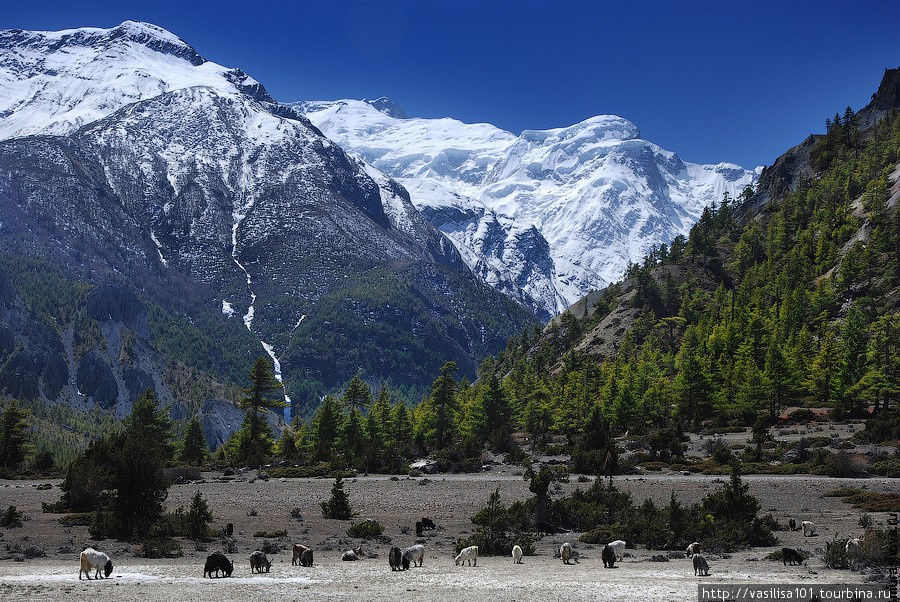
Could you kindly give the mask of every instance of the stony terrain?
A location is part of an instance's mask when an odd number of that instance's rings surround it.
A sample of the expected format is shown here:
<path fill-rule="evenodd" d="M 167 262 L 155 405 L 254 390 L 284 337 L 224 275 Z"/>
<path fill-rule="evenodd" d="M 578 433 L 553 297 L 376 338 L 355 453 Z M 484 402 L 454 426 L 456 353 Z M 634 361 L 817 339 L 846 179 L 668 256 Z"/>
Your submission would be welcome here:
<path fill-rule="evenodd" d="M 345 487 L 359 518 L 377 518 L 394 544 L 405 546 L 415 543 L 414 521 L 423 516 L 431 517 L 440 528 L 426 533 L 424 568 L 391 574 L 386 558 L 389 544 L 349 539 L 344 532 L 351 521 L 322 520 L 318 503 L 329 496 L 332 479 L 259 480 L 252 471 L 225 482 L 218 473 L 204 473 L 204 482 L 172 486 L 167 504 L 172 508 L 186 506 L 197 489 L 209 500 L 216 526 L 234 522 L 238 550 L 229 555 L 237 565 L 232 579 L 204 580 L 201 576 L 205 555 L 222 547 L 217 539 L 198 546 L 185 540 L 183 558 L 153 561 L 137 556 L 138 546 L 119 541 L 90 541 L 86 527 L 62 528 L 56 515 L 41 513 L 41 502 L 58 500 L 58 480 L 51 489 L 37 489 L 43 481 L 0 481 L 0 506 L 15 505 L 31 518 L 19 529 L 4 530 L 0 545 L 0 587 L 0 599 L 62 600 L 90 595 L 93 600 L 250 600 L 346 599 L 355 594 L 374 601 L 407 599 L 442 600 L 581 600 L 689 600 L 697 595 L 696 583 L 860 583 L 863 577 L 857 572 L 827 570 L 822 561 L 824 545 L 835 536 L 859 535 L 858 511 L 822 493 L 843 485 L 862 486 L 881 491 L 900 491 L 900 480 L 876 478 L 858 481 L 806 476 L 746 476 L 753 493 L 760 498 L 764 509 L 786 524 L 788 517 L 813 520 L 819 526 L 819 535 L 805 539 L 800 532 L 778 532 L 782 545 L 809 550 L 814 556 L 805 567 L 786 567 L 763 558 L 776 548 L 759 548 L 722 557 L 710 553 L 711 576 L 701 579 L 694 577 L 690 561 L 682 556 L 663 563 L 648 560 L 660 552 L 637 548 L 614 570 L 603 570 L 598 547 L 577 543 L 578 533 L 544 537 L 538 544 L 537 554 L 516 567 L 508 557 L 482 557 L 475 568 L 453 566 L 453 542 L 471 531 L 470 515 L 485 503 L 490 492 L 498 487 L 504 503 L 530 496 L 519 469 L 501 466 L 476 475 L 435 475 L 417 478 L 373 476 L 348 480 Z M 673 474 L 614 477 L 615 485 L 631 492 L 638 501 L 648 496 L 665 503 L 673 491 L 688 504 L 723 483 L 722 477 Z M 77 581 L 77 553 L 88 544 L 110 553 L 116 568 L 111 579 L 103 582 Z M 251 575 L 246 557 L 264 541 L 252 536 L 256 531 L 286 529 L 289 537 L 273 540 L 281 546 L 268 575 Z M 289 546 L 296 541 L 315 547 L 315 567 L 305 568 L 291 566 Z M 573 542 L 582 562 L 568 567 L 552 556 L 562 541 Z M 47 557 L 16 562 L 6 548 L 23 550 L 30 545 L 46 551 Z M 354 563 L 340 562 L 340 552 L 361 543 L 369 559 Z M 579 483 L 564 483 L 557 495 L 569 494 Z M 876 514 L 876 523 L 883 528 L 887 516 Z M 303 520 L 290 518 L 296 507 Z"/>

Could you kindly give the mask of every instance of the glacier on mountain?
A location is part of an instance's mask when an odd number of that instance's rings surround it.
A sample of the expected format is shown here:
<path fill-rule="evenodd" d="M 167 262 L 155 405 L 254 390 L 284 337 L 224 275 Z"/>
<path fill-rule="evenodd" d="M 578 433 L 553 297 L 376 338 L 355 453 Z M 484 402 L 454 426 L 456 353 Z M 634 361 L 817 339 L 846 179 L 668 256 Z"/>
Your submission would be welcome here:
<path fill-rule="evenodd" d="M 600 115 L 568 127 L 545 130 L 525 130 L 518 136 L 489 124 L 468 124 L 452 119 L 400 118 L 394 104 L 385 98 L 375 102 L 350 100 L 298 102 L 290 105 L 305 114 L 327 137 L 401 183 L 409 192 L 413 203 L 431 223 L 452 240 L 469 266 L 488 283 L 523 302 L 545 318 L 556 314 L 588 292 L 620 278 L 629 262 L 639 262 L 652 248 L 687 233 L 705 207 L 721 200 L 725 192 L 734 197 L 757 181 L 760 169 L 750 170 L 731 164 L 705 165 L 690 163 L 642 138 L 636 125 L 618 116 Z"/>

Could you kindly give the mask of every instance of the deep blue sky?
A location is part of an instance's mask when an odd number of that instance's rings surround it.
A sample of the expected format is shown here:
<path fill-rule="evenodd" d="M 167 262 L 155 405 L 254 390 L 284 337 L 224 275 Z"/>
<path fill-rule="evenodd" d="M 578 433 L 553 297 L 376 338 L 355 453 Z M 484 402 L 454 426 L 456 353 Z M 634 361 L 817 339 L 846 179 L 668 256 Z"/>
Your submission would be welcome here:
<path fill-rule="evenodd" d="M 900 67 L 900 4 L 894 0 L 829 1 L 761 0 L 704 2 L 700 1 L 431 0 L 220 1 L 44 1 L 5 3 L 0 15 L 0 28 L 57 29 L 85 26 L 111 27 L 126 19 L 146 20 L 176 33 L 214 63 L 245 69 L 281 101 L 389 96 L 414 116 L 451 116 L 467 122 L 489 122 L 514 132 L 564 126 L 601 113 L 617 114 L 634 121 L 646 138 L 695 162 L 732 161 L 748 167 L 767 163 L 811 132 L 824 130 L 824 119 L 847 106 L 862 108 L 875 90 L 886 67 Z"/>

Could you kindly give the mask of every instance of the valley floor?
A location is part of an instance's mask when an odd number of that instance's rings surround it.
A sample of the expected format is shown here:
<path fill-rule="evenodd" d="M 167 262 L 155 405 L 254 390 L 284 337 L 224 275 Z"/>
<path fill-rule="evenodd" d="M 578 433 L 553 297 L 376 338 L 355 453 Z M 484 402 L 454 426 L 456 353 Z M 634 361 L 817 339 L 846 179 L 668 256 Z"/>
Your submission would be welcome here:
<path fill-rule="evenodd" d="M 864 486 L 872 490 L 900 492 L 900 480 L 878 478 L 859 480 L 804 476 L 746 476 L 753 494 L 760 498 L 764 514 L 770 512 L 785 525 L 789 517 L 816 522 L 819 535 L 806 538 L 799 532 L 777 532 L 781 544 L 771 548 L 758 548 L 724 557 L 709 553 L 710 577 L 695 578 L 690 560 L 683 557 L 655 563 L 649 558 L 661 552 L 636 548 L 614 570 L 603 569 L 598 547 L 577 543 L 578 533 L 547 536 L 538 542 L 537 554 L 514 566 L 509 557 L 481 557 L 477 567 L 455 567 L 453 561 L 453 543 L 473 530 L 468 518 L 486 503 L 489 493 L 498 487 L 504 504 L 531 495 L 518 469 L 500 467 L 477 475 L 442 475 L 394 481 L 384 476 L 347 479 L 345 487 L 358 517 L 378 519 L 395 545 L 408 546 L 415 542 L 414 522 L 427 515 L 439 526 L 425 535 L 426 556 L 423 567 L 392 574 L 386 561 L 390 544 L 363 542 L 364 552 L 372 557 L 359 562 L 340 562 L 341 551 L 359 544 L 344 533 L 351 521 L 323 520 L 318 504 L 329 496 L 332 479 L 252 480 L 253 472 L 230 482 L 219 482 L 219 474 L 205 473 L 206 482 L 172 486 L 167 503 L 170 509 L 186 505 L 198 489 L 209 502 L 217 526 L 234 522 L 237 545 L 234 576 L 229 579 L 202 579 L 205 555 L 221 548 L 218 539 L 196 547 L 186 540 L 182 559 L 151 560 L 136 556 L 137 546 L 123 542 L 90 540 L 85 527 L 64 528 L 57 521 L 58 515 L 41 513 L 41 503 L 57 500 L 59 488 L 37 490 L 38 481 L 0 481 L 0 506 L 15 505 L 30 518 L 22 528 L 2 530 L 0 557 L 33 545 L 45 551 L 47 557 L 23 561 L 0 560 L 0 600 L 69 600 L 90 598 L 92 602 L 154 600 L 344 600 L 354 598 L 372 601 L 425 600 L 507 601 L 697 600 L 697 583 L 731 584 L 794 583 L 807 585 L 862 583 L 861 573 L 829 570 L 822 561 L 826 541 L 862 534 L 857 522 L 860 512 L 823 493 L 841 486 Z M 648 496 L 663 504 L 673 491 L 687 504 L 720 487 L 725 477 L 661 474 L 613 478 L 617 487 L 630 491 L 638 502 Z M 116 567 L 110 580 L 78 582 L 78 552 L 87 544 L 109 553 Z M 270 574 L 251 575 L 247 556 L 263 542 L 254 532 L 287 529 L 288 537 L 274 540 L 284 549 L 274 555 Z M 763 558 L 783 545 L 813 552 L 806 566 L 787 567 Z M 290 543 L 307 543 L 315 548 L 315 567 L 305 568 L 290 565 Z M 563 541 L 572 541 L 580 555 L 580 564 L 566 566 L 552 555 Z M 888 515 L 875 513 L 876 525 L 884 529 Z M 555 494 L 564 495 L 580 485 L 572 481 Z M 299 509 L 303 521 L 290 519 L 291 509 Z"/>

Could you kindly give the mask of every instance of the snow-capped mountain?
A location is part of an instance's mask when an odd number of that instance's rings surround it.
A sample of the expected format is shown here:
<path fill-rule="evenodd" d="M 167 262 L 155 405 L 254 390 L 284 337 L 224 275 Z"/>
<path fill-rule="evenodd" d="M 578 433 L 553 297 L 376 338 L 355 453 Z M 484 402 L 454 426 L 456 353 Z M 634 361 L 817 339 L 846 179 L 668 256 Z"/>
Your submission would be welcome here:
<path fill-rule="evenodd" d="M 637 126 L 618 116 L 598 116 L 565 128 L 523 131 L 519 136 L 488 124 L 466 124 L 453 119 L 403 118 L 390 100 L 307 101 L 293 104 L 331 139 L 403 184 L 424 216 L 451 239 L 472 269 L 493 285 L 524 301 L 544 317 L 556 314 L 583 295 L 620 277 L 629 262 L 639 262 L 651 248 L 687 232 L 707 205 L 720 201 L 725 191 L 734 196 L 757 181 L 759 170 L 746 170 L 734 164 L 702 165 L 683 161 L 678 155 L 641 138 Z"/>
<path fill-rule="evenodd" d="M 126 105 L 178 89 L 206 86 L 226 95 L 246 95 L 263 102 L 274 102 L 259 83 L 239 69 L 229 69 L 208 61 L 187 43 L 164 29 L 145 22 L 127 21 L 112 29 L 84 28 L 56 31 L 0 30 L 0 139 L 33 134 L 68 134 L 80 127 L 104 117 Z"/>
<path fill-rule="evenodd" d="M 68 278 L 138 290 L 128 309 L 156 326 L 140 330 L 156 349 L 175 353 L 166 359 L 208 369 L 232 351 L 222 344 L 222 333 L 241 323 L 272 358 L 291 395 L 302 387 L 302 401 L 310 401 L 358 373 L 415 388 L 426 386 L 448 358 L 471 376 L 480 359 L 503 346 L 507 338 L 532 322 L 526 311 L 476 279 L 451 243 L 420 216 L 401 185 L 347 154 L 295 111 L 274 102 L 262 86 L 241 71 L 210 63 L 178 37 L 147 23 L 128 22 L 110 29 L 87 28 L 55 32 L 0 31 L 0 221 L 0 253 L 49 259 Z M 107 407 L 132 399 L 137 386 L 129 386 L 127 374 L 142 373 L 131 381 L 154 385 L 164 400 L 172 380 L 158 354 L 127 354 L 119 350 L 127 335 L 104 325 L 94 347 L 51 332 L 40 337 L 53 350 L 54 396 L 37 371 L 35 391 L 48 398 L 85 396 Z M 194 328 L 202 341 L 183 342 L 178 328 L 159 324 L 161 315 L 189 315 L 181 329 Z M 26 335 L 19 328 L 17 353 L 28 355 L 27 366 L 36 364 Z M 81 332 L 54 314 L 61 331 Z M 101 303 L 115 308 L 123 294 L 115 293 Z M 97 320 L 122 312 L 102 310 Z M 74 307 L 66 315 L 83 315 Z"/>

